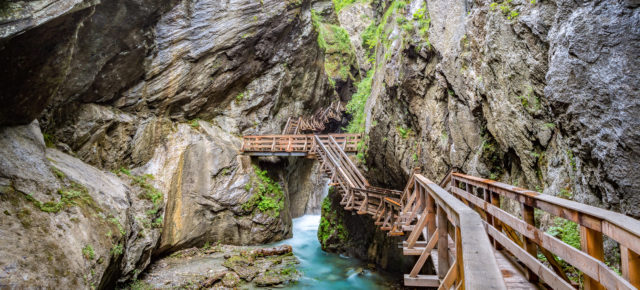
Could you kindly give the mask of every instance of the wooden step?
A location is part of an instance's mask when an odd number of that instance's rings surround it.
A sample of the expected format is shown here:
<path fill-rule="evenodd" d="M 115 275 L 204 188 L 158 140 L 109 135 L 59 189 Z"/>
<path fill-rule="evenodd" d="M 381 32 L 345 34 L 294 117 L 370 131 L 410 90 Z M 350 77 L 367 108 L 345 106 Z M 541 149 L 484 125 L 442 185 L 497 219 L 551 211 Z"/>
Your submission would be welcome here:
<path fill-rule="evenodd" d="M 437 275 L 417 275 L 417 277 L 413 278 L 408 275 L 410 274 L 405 274 L 404 277 L 404 285 L 410 287 L 438 287 L 440 284 L 440 282 Z"/>

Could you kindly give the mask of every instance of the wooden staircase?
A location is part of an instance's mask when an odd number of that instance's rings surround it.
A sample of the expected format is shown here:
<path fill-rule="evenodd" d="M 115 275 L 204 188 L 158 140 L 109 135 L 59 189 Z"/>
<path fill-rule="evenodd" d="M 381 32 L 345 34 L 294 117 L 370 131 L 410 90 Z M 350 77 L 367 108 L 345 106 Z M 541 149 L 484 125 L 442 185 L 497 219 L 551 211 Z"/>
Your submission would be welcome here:
<path fill-rule="evenodd" d="M 305 156 L 318 159 L 321 163 L 320 169 L 342 196 L 340 204 L 346 209 L 361 215 L 370 215 L 375 225 L 391 236 L 400 236 L 404 238 L 402 245 L 404 255 L 418 257 L 413 269 L 403 277 L 405 285 L 412 287 L 437 287 L 441 289 L 543 289 L 576 289 L 577 285 L 571 281 L 558 260 L 560 259 L 583 272 L 585 289 L 638 289 L 640 283 L 640 221 L 617 213 L 489 180 L 450 171 L 438 185 L 414 169 L 404 190 L 400 191 L 371 186 L 348 155 L 356 153 L 360 136 L 351 134 L 297 135 L 304 123 L 301 118 L 294 122 L 290 119 L 285 128 L 286 135 L 244 136 L 241 153 L 254 156 Z M 581 249 L 577 249 L 535 227 L 534 209 L 574 222 L 580 227 Z M 619 243 L 622 276 L 604 263 L 603 235 Z M 521 205 L 520 217 L 504 210 L 501 206 L 508 198 Z M 432 259 L 435 274 L 422 274 L 430 270 L 425 268 L 428 259 Z M 538 252 L 547 259 L 546 265 L 538 259 Z"/>

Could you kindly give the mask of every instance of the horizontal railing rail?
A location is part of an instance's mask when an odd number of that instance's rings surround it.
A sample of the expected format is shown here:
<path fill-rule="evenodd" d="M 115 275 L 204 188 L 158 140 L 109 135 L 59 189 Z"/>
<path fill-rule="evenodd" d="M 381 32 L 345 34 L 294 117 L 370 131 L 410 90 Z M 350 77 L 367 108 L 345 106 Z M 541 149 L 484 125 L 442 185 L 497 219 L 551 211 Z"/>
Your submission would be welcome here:
<path fill-rule="evenodd" d="M 622 214 L 494 181 L 453 172 L 450 187 L 451 191 L 466 203 L 472 206 L 485 217 L 485 224 L 488 233 L 498 248 L 504 248 L 526 265 L 530 273 L 531 280 L 541 279 L 554 289 L 571 289 L 575 287 L 556 259 L 557 256 L 583 273 L 585 289 L 637 289 L 640 285 L 640 221 Z M 576 223 L 579 228 L 581 249 L 575 248 L 536 227 L 534 213 L 536 209 L 541 210 L 550 214 Z M 619 243 L 622 275 L 619 275 L 604 262 L 603 234 Z M 513 200 L 520 204 L 522 220 L 501 208 L 501 197 Z M 538 251 L 545 256 L 546 260 L 551 264 L 551 268 L 545 266 L 537 259 Z"/>
<path fill-rule="evenodd" d="M 244 136 L 241 152 L 246 153 L 259 152 L 282 153 L 301 153 L 308 154 L 313 152 L 316 140 L 314 135 L 259 135 L 257 136 Z M 361 137 L 359 134 L 330 134 L 328 135 L 317 135 L 322 142 L 326 144 L 330 142 L 336 142 L 344 153 L 356 153 Z"/>
<path fill-rule="evenodd" d="M 402 211 L 421 211 L 416 225 L 411 226 L 412 230 L 406 242 L 406 254 L 415 254 L 420 256 L 409 275 L 405 275 L 405 286 L 437 287 L 441 289 L 459 288 L 470 289 L 506 289 L 502 275 L 494 256 L 492 247 L 488 237 L 485 232 L 480 216 L 474 211 L 441 187 L 420 174 L 414 174 L 410 179 L 412 185 L 408 185 L 407 189 L 412 191 L 411 203 L 406 205 L 412 209 Z M 418 275 L 430 254 L 437 247 L 438 275 Z M 420 236 L 425 238 L 424 248 L 415 249 L 416 245 Z M 454 243 L 449 243 L 450 238 Z"/>

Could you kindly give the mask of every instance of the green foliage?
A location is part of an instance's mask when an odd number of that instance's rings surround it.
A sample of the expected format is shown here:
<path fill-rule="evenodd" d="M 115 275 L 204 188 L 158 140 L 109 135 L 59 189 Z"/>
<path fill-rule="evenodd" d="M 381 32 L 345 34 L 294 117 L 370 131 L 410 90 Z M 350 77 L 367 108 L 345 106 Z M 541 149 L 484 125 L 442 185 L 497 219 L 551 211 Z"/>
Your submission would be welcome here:
<path fill-rule="evenodd" d="M 273 217 L 278 217 L 280 212 L 284 207 L 284 194 L 280 185 L 269 177 L 266 170 L 261 170 L 258 166 L 254 165 L 254 171 L 256 176 L 251 179 L 249 187 L 247 191 L 251 191 L 252 187 L 255 191 L 249 200 L 242 205 L 243 210 L 250 211 L 257 207 L 260 211 L 268 214 Z"/>
<path fill-rule="evenodd" d="M 581 249 L 580 242 L 580 236 L 578 224 L 574 222 L 565 219 L 559 218 L 554 218 L 554 226 L 550 227 L 547 232 L 551 235 L 561 240 L 565 243 L 577 249 Z"/>
<path fill-rule="evenodd" d="M 367 72 L 367 76 L 358 83 L 356 93 L 353 94 L 350 101 L 347 103 L 346 108 L 347 112 L 352 115 L 352 120 L 346 128 L 346 131 L 350 133 L 361 133 L 365 131 L 365 123 L 366 119 L 365 106 L 368 99 L 371 93 L 371 87 L 374 73 L 374 69 L 372 69 Z"/>
<path fill-rule="evenodd" d="M 154 219 L 152 223 L 151 224 L 152 227 L 157 228 L 162 228 L 163 224 L 163 217 L 159 217 L 155 219 Z"/>
<path fill-rule="evenodd" d="M 89 260 L 93 260 L 95 257 L 95 253 L 93 247 L 89 244 L 82 249 L 83 256 L 87 259 Z"/>
<path fill-rule="evenodd" d="M 197 118 L 195 119 L 194 119 L 190 121 L 189 120 L 189 124 L 192 128 L 196 129 L 200 126 L 199 123 L 199 119 Z"/>
<path fill-rule="evenodd" d="M 569 189 L 570 188 L 563 188 L 558 194 L 557 196 L 563 198 L 567 199 L 571 199 L 573 198 L 573 194 L 572 193 Z"/>
<path fill-rule="evenodd" d="M 336 13 L 339 13 L 340 10 L 353 3 L 357 1 L 355 0 L 332 0 L 333 2 Z"/>
<path fill-rule="evenodd" d="M 124 236 L 126 233 L 126 231 L 119 221 L 116 217 L 111 217 L 113 218 L 108 219 L 108 221 L 115 225 L 117 227 L 119 232 L 121 236 Z"/>
<path fill-rule="evenodd" d="M 131 290 L 150 290 L 154 289 L 152 285 L 147 283 L 147 282 L 135 279 L 128 285 L 128 288 Z"/>
<path fill-rule="evenodd" d="M 413 132 L 411 128 L 407 128 L 402 126 L 397 126 L 396 129 L 397 131 L 400 135 L 402 139 L 405 139 L 409 137 Z"/>
<path fill-rule="evenodd" d="M 446 130 L 443 130 L 441 133 L 441 134 L 440 138 L 442 143 L 445 144 L 448 142 L 448 135 Z"/>
<path fill-rule="evenodd" d="M 84 186 L 72 182 L 71 186 L 58 190 L 57 192 L 60 196 L 59 201 L 53 201 L 42 202 L 38 200 L 31 194 L 26 194 L 25 198 L 41 211 L 49 213 L 57 213 L 64 209 L 82 204 L 90 206 L 97 209 L 93 200 Z"/>
<path fill-rule="evenodd" d="M 552 130 L 554 129 L 556 125 L 553 123 L 546 123 L 542 125 L 544 126 L 544 127 Z"/>
<path fill-rule="evenodd" d="M 54 148 L 55 146 L 55 139 L 52 135 L 45 133 L 44 132 L 43 136 L 46 147 L 50 148 Z M 0 4 L 1 7 L 3 5 L 1 4 Z"/>
<path fill-rule="evenodd" d="M 515 9 L 512 4 L 511 5 L 512 0 L 506 0 L 499 3 L 497 2 L 493 2 L 489 5 L 491 10 L 493 11 L 499 8 L 503 15 L 504 15 L 510 20 L 515 19 L 519 14 Z M 532 0 L 531 4 L 535 4 L 535 0 Z"/>
<path fill-rule="evenodd" d="M 335 212 L 332 208 L 331 201 L 331 197 L 333 190 L 330 190 L 329 196 L 324 198 L 322 204 L 322 212 L 321 219 L 318 231 L 318 238 L 322 245 L 326 245 L 327 241 L 333 236 L 337 237 L 341 242 L 346 242 L 348 238 L 348 233 L 342 223 L 339 214 Z"/>
<path fill-rule="evenodd" d="M 569 159 L 570 165 L 573 171 L 575 172 L 577 170 L 575 158 L 573 153 L 571 149 L 567 150 L 567 155 Z"/>
<path fill-rule="evenodd" d="M 56 168 L 52 166 L 51 169 L 56 176 L 61 180 L 65 179 L 66 175 L 63 172 Z"/>
<path fill-rule="evenodd" d="M 418 30 L 421 37 L 426 40 L 426 44 L 429 49 L 431 47 L 429 39 L 428 31 L 430 27 L 431 20 L 427 9 L 424 7 L 417 10 L 413 15 L 414 24 Z"/>
<path fill-rule="evenodd" d="M 238 94 L 235 98 L 236 102 L 241 102 L 244 98 L 245 95 L 244 92 L 242 92 Z"/>
<path fill-rule="evenodd" d="M 115 256 L 119 256 L 119 255 L 123 254 L 124 250 L 123 245 L 121 244 L 117 244 L 110 250 L 111 255 Z"/>
<path fill-rule="evenodd" d="M 158 207 L 162 205 L 163 201 L 163 193 L 156 188 L 150 184 L 150 180 L 154 180 L 156 178 L 150 174 L 145 174 L 140 176 L 132 176 L 133 182 L 144 190 L 144 192 L 141 197 L 142 198 L 152 201 L 152 203 Z"/>
<path fill-rule="evenodd" d="M 121 167 L 120 170 L 120 172 L 128 176 L 131 176 L 131 174 L 130 170 L 127 169 L 123 167 Z"/>
<path fill-rule="evenodd" d="M 322 22 L 322 18 L 316 11 L 312 10 L 312 20 L 313 26 L 318 34 L 317 42 L 319 47 L 325 52 L 325 70 L 331 78 L 340 78 L 345 80 L 349 78 L 354 79 L 350 72 L 351 65 L 355 58 L 354 51 L 352 47 L 348 32 L 343 28 L 339 26 Z"/>

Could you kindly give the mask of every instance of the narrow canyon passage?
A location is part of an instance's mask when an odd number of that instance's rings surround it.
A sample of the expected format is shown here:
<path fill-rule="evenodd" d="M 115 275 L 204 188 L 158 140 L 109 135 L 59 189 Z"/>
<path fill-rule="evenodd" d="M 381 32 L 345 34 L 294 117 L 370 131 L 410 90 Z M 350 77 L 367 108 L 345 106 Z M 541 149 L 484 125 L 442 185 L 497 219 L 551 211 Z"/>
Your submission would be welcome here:
<path fill-rule="evenodd" d="M 640 0 L 507 0 L 0 0 L 0 289 L 248 289 L 252 288 L 373 289 L 432 287 L 478 289 L 529 288 L 566 289 L 640 289 Z"/>

